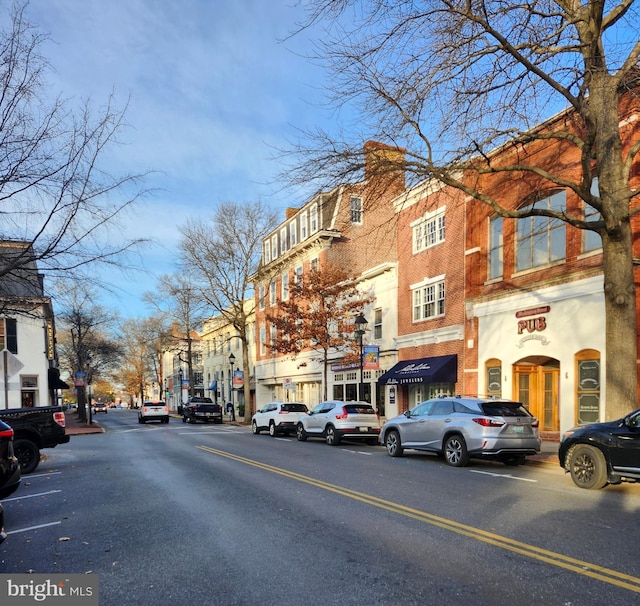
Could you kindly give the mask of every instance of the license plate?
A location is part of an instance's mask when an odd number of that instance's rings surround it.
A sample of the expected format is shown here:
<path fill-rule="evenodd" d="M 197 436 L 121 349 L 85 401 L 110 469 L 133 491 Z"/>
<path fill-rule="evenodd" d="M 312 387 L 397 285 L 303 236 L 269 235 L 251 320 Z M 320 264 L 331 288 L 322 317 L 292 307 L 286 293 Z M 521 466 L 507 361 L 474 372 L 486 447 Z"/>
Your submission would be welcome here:
<path fill-rule="evenodd" d="M 360 432 L 368 432 L 368 427 L 360 427 L 358 428 Z"/>
<path fill-rule="evenodd" d="M 513 426 L 513 432 L 516 433 L 524 433 L 524 426 Z"/>

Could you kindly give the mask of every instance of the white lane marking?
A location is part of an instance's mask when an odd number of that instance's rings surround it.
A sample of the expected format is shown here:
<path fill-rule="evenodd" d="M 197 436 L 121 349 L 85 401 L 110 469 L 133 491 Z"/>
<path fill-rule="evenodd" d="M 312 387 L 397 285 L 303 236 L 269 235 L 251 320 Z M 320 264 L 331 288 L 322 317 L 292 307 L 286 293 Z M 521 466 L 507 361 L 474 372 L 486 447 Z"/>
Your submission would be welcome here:
<path fill-rule="evenodd" d="M 50 491 L 34 494 L 26 495 L 15 497 L 11 497 L 3 500 L 3 502 L 15 501 L 18 500 L 31 498 L 49 495 L 63 492 L 60 490 L 50 490 Z"/>
<path fill-rule="evenodd" d="M 56 522 L 48 523 L 16 530 L 8 531 L 7 532 L 8 535 L 20 533 L 38 529 L 58 525 L 62 524 L 60 520 Z"/>
<path fill-rule="evenodd" d="M 346 449 L 342 448 L 344 449 L 340 449 L 344 452 L 348 452 L 354 454 L 359 454 L 368 456 L 372 456 L 373 453 Z"/>
<path fill-rule="evenodd" d="M 28 477 L 24 476 L 22 478 L 23 480 L 49 476 L 54 475 L 58 475 L 62 473 L 63 472 L 57 471 L 53 472 L 44 472 L 37 474 L 29 474 Z"/>
<path fill-rule="evenodd" d="M 510 474 L 505 474 L 495 473 L 477 470 L 468 470 L 472 473 L 475 473 L 487 475 L 491 476 L 522 481 L 536 483 L 539 481 L 533 479 L 525 478 L 514 476 Z"/>

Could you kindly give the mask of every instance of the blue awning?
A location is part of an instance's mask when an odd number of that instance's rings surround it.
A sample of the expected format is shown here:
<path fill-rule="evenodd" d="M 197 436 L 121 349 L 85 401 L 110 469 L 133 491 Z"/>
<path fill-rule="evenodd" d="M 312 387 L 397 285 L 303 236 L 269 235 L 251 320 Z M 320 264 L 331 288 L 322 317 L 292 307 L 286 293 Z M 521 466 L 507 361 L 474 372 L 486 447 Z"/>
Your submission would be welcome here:
<path fill-rule="evenodd" d="M 449 355 L 423 358 L 412 360 L 406 360 L 398 363 L 393 367 L 382 375 L 377 381 L 382 385 L 386 385 L 420 383 L 457 383 L 457 355 Z"/>
<path fill-rule="evenodd" d="M 207 390 L 213 391 L 217 391 L 217 380 L 213 380 Z"/>

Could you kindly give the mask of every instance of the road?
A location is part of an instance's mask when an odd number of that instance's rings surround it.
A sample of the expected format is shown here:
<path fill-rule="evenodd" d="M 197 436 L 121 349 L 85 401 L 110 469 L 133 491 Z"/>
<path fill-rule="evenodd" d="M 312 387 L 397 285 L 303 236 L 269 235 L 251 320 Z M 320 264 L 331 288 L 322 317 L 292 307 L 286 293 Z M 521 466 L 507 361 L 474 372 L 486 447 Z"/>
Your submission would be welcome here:
<path fill-rule="evenodd" d="M 226 605 L 429 605 L 627 605 L 640 599 L 640 486 L 624 485 L 594 492 L 577 489 L 559 468 L 548 465 L 528 465 L 514 468 L 491 462 L 475 462 L 469 468 L 453 469 L 434 456 L 408 452 L 404 458 L 391 459 L 382 447 L 343 443 L 333 448 L 320 441 L 252 435 L 248 428 L 229 425 L 185 425 L 175 418 L 168 424 L 138 425 L 134 411 L 121 410 L 99 417 L 107 433 L 73 437 L 70 443 L 45 452 L 48 457 L 11 498 L 3 501 L 9 538 L 0 546 L 0 573 L 98 573 L 101 606 Z"/>

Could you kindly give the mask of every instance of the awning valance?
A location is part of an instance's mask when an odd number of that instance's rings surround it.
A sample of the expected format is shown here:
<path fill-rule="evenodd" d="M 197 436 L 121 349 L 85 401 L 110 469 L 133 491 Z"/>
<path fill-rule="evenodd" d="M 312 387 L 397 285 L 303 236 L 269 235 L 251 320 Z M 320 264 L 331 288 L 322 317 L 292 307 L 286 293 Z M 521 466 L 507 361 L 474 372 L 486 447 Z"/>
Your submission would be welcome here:
<path fill-rule="evenodd" d="M 398 363 L 380 377 L 377 381 L 382 385 L 404 384 L 419 383 L 453 383 L 457 382 L 457 354 L 423 358 L 411 360 L 406 360 Z"/>

